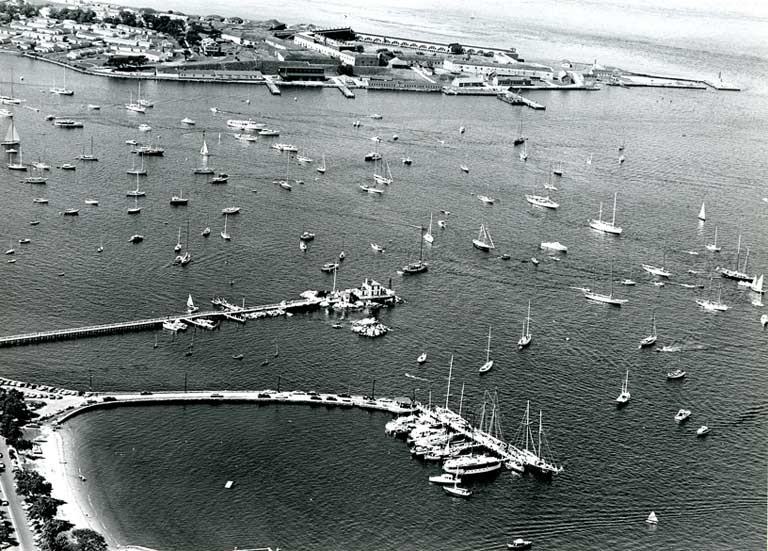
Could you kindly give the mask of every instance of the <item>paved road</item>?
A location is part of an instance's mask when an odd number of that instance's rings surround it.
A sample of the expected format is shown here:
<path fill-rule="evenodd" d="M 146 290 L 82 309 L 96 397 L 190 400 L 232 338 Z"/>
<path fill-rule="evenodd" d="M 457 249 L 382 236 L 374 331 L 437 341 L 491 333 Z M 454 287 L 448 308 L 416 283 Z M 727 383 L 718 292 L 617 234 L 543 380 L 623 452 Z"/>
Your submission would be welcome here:
<path fill-rule="evenodd" d="M 31 530 L 27 524 L 27 520 L 25 510 L 21 507 L 22 501 L 16 492 L 11 465 L 11 461 L 8 454 L 8 448 L 4 438 L 0 437 L 0 451 L 3 455 L 1 461 L 5 464 L 6 468 L 5 472 L 0 473 L 0 487 L 2 488 L 3 498 L 9 502 L 8 506 L 2 509 L 8 513 L 15 532 L 15 537 L 19 544 L 16 548 L 25 551 L 34 551 L 36 548 Z"/>

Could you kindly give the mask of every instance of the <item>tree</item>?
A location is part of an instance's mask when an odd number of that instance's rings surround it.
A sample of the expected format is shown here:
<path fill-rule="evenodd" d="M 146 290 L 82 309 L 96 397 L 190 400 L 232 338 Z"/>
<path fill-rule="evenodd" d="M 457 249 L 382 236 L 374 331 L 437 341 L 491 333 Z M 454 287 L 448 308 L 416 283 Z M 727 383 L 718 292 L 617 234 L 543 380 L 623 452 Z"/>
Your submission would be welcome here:
<path fill-rule="evenodd" d="M 60 535 L 65 536 L 64 533 L 73 528 L 73 524 L 65 520 L 55 518 L 44 523 L 42 530 L 41 546 L 44 551 L 61 551 L 63 548 L 59 537 Z M 66 542 L 66 538 L 62 539 Z"/>
<path fill-rule="evenodd" d="M 464 53 L 464 49 L 462 45 L 459 43 L 453 43 L 449 44 L 449 49 L 450 53 L 456 55 L 460 55 Z"/>
<path fill-rule="evenodd" d="M 353 76 L 354 74 L 354 68 L 351 66 L 346 64 L 340 63 L 336 68 L 338 74 L 340 75 Z"/>
<path fill-rule="evenodd" d="M 30 497 L 39 496 L 50 496 L 52 488 L 50 483 L 45 480 L 38 472 L 26 469 L 22 469 L 16 472 L 15 478 L 18 491 L 21 495 Z"/>
<path fill-rule="evenodd" d="M 31 517 L 44 521 L 50 520 L 54 518 L 60 505 L 64 505 L 64 501 L 48 496 L 35 496 L 30 502 L 30 506 L 28 512 Z"/>
<path fill-rule="evenodd" d="M 70 534 L 73 545 L 72 547 L 73 551 L 107 551 L 107 545 L 105 539 L 100 533 L 90 529 L 86 528 L 72 530 Z"/>

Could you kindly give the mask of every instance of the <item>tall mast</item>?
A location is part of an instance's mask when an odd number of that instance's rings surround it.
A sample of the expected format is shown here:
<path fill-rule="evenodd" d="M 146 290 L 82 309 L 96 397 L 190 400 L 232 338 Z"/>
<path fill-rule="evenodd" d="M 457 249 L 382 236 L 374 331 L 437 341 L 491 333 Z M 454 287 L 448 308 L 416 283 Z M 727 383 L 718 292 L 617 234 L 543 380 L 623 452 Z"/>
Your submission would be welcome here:
<path fill-rule="evenodd" d="M 737 254 L 736 269 L 738 272 L 740 261 L 740 250 L 741 236 L 740 233 L 738 237 L 737 248 Z"/>
<path fill-rule="evenodd" d="M 612 222 L 612 223 L 610 224 L 615 225 L 616 204 L 617 200 L 617 192 L 615 192 L 614 197 L 613 209 Z"/>
<path fill-rule="evenodd" d="M 538 446 L 537 455 L 541 460 L 541 452 L 542 430 L 542 412 L 540 409 L 538 439 Z"/>
<path fill-rule="evenodd" d="M 612 274 L 613 264 L 613 260 L 611 260 L 610 271 L 610 296 L 612 299 L 613 289 L 613 281 Z"/>
<path fill-rule="evenodd" d="M 447 389 L 446 394 L 445 407 L 446 411 L 448 408 L 450 392 L 451 381 L 452 373 L 453 355 L 451 355 L 449 367 L 449 373 Z"/>
<path fill-rule="evenodd" d="M 333 288 L 332 293 L 335 293 L 336 289 L 336 281 L 337 275 L 338 263 L 336 263 L 334 267 L 334 269 Z"/>
<path fill-rule="evenodd" d="M 530 401 L 527 401 L 525 416 L 525 450 L 528 451 L 528 442 L 530 431 L 529 427 L 530 423 L 529 416 Z"/>
<path fill-rule="evenodd" d="M 424 239 L 423 241 L 424 231 L 424 227 L 422 224 L 420 227 L 420 240 L 419 238 L 420 244 L 420 263 L 424 262 L 423 261 L 423 245 Z"/>
<path fill-rule="evenodd" d="M 460 397 L 460 401 L 459 412 L 458 411 L 459 416 L 461 416 L 463 403 L 464 387 L 465 383 L 462 383 L 462 388 Z"/>
<path fill-rule="evenodd" d="M 491 330 L 491 326 L 489 326 L 489 331 L 487 347 L 487 351 L 486 362 L 488 362 L 489 361 L 490 353 Z"/>

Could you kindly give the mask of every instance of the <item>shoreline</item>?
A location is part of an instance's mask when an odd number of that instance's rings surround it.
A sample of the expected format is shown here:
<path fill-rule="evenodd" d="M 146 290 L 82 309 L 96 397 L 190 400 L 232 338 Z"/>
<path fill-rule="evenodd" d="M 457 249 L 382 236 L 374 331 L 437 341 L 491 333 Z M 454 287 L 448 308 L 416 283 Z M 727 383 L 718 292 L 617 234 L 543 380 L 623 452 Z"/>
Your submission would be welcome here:
<path fill-rule="evenodd" d="M 97 531 L 103 535 L 110 549 L 128 550 L 133 548 L 122 545 L 107 528 L 96 512 L 87 490 L 88 481 L 83 481 L 79 479 L 78 465 L 74 443 L 65 437 L 62 431 L 54 431 L 50 426 L 46 425 L 40 429 L 40 435 L 42 439 L 39 443 L 43 453 L 43 457 L 30 463 L 45 477 L 52 486 L 52 496 L 65 502 L 59 509 L 58 517 L 66 520 L 74 524 L 75 528 L 87 528 Z"/>

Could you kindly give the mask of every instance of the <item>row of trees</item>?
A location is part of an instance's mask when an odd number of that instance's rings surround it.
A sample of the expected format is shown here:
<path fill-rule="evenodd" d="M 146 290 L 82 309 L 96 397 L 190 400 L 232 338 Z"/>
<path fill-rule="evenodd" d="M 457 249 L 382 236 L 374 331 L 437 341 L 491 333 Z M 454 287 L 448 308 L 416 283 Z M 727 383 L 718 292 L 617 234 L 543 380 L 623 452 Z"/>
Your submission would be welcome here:
<path fill-rule="evenodd" d="M 6 24 L 15 19 L 19 19 L 20 16 L 29 17 L 33 17 L 37 16 L 39 12 L 38 8 L 28 3 L 24 3 L 20 5 L 15 2 L 2 1 L 0 4 L 0 24 Z"/>
<path fill-rule="evenodd" d="M 72 20 L 82 24 L 88 24 L 96 21 L 96 14 L 93 10 L 87 9 L 84 10 L 79 8 L 72 9 L 65 7 L 61 9 L 57 9 L 51 8 L 49 14 L 50 18 L 58 20 Z"/>
<path fill-rule="evenodd" d="M 30 449 L 32 444 L 22 438 L 22 427 L 34 416 L 33 412 L 29 409 L 24 401 L 24 394 L 14 389 L 7 390 L 5 389 L 0 389 L 0 436 L 5 438 L 8 444 L 18 449 Z"/>
<path fill-rule="evenodd" d="M 64 502 L 51 496 L 51 484 L 41 475 L 36 471 L 25 469 L 17 470 L 15 477 L 17 489 L 29 505 L 28 514 L 30 518 L 40 523 L 42 527 L 41 532 L 42 536 L 40 546 L 43 551 L 107 551 L 107 545 L 103 535 L 91 529 L 73 529 L 73 524 L 65 520 L 56 518 L 57 510 Z"/>

